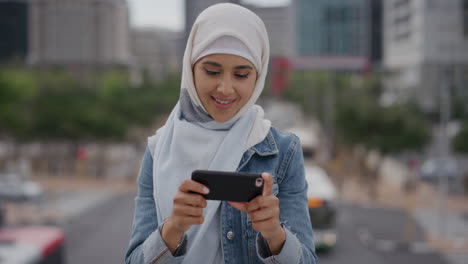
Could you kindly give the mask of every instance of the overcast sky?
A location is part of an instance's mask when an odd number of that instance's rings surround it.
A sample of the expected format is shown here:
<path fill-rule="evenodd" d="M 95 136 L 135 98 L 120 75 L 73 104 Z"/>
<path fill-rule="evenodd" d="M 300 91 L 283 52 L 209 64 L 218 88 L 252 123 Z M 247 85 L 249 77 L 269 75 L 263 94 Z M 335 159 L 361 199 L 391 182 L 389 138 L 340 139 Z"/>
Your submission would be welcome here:
<path fill-rule="evenodd" d="M 180 31 L 184 29 L 184 6 L 185 0 L 127 0 L 129 4 L 131 20 L 132 25 L 139 27 L 155 26 Z M 253 3 L 260 5 L 283 5 L 289 2 L 291 0 L 245 0 L 242 2 Z"/>

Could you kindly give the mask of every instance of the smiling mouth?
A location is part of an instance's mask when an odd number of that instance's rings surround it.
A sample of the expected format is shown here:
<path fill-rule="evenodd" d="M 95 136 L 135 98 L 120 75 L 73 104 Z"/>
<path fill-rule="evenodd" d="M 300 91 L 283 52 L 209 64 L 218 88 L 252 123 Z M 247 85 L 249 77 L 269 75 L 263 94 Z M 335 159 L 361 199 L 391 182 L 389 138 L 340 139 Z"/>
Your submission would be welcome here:
<path fill-rule="evenodd" d="M 215 103 L 215 105 L 220 107 L 223 108 L 227 108 L 231 106 L 233 102 L 237 101 L 235 100 L 237 99 L 227 100 L 223 100 L 218 98 L 212 97 L 211 97 Z"/>
<path fill-rule="evenodd" d="M 228 104 L 232 102 L 234 100 L 225 100 L 227 101 L 221 100 L 214 98 L 216 102 L 220 103 L 221 104 Z"/>

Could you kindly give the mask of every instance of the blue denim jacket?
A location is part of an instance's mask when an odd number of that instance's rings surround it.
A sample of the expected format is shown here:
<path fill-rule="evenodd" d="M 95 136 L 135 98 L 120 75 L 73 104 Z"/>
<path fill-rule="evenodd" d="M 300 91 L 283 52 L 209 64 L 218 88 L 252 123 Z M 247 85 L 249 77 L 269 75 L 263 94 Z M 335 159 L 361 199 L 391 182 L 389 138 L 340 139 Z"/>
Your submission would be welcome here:
<path fill-rule="evenodd" d="M 268 246 L 259 232 L 252 229 L 250 220 L 245 212 L 238 211 L 225 202 L 221 203 L 221 226 L 223 258 L 225 263 L 286 263 L 318 263 L 314 246 L 312 229 L 307 204 L 307 185 L 304 175 L 303 156 L 299 140 L 295 135 L 282 133 L 272 127 L 267 136 L 263 141 L 246 151 L 241 160 L 237 171 L 255 173 L 268 172 L 272 174 L 274 182 L 273 192 L 280 200 L 280 219 L 286 232 L 286 240 L 281 251 L 278 255 L 271 255 Z M 186 239 L 185 236 L 174 257 L 166 246 L 161 236 L 161 223 L 158 223 L 153 194 L 152 156 L 148 148 L 142 162 L 138 180 L 138 193 L 135 199 L 135 211 L 130 242 L 125 259 L 126 264 L 155 263 L 180 263 L 184 259 Z"/>

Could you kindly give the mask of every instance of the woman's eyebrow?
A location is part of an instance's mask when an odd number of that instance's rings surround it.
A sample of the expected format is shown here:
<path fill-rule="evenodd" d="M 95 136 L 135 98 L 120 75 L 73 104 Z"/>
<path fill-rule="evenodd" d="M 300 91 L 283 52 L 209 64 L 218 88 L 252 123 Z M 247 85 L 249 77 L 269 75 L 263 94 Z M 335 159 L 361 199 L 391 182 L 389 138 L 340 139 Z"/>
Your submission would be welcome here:
<path fill-rule="evenodd" d="M 218 67 L 222 67 L 222 65 L 216 62 L 210 61 L 204 61 L 202 64 L 206 65 L 205 64 L 214 66 Z"/>
<path fill-rule="evenodd" d="M 253 68 L 251 66 L 247 65 L 237 65 L 239 66 L 235 66 L 234 69 L 249 69 L 253 70 Z"/>
<path fill-rule="evenodd" d="M 212 61 L 205 61 L 201 63 L 204 65 L 211 65 L 217 67 L 221 67 L 223 66 L 219 63 Z M 239 66 L 235 66 L 234 69 L 238 70 L 239 69 L 249 69 L 253 70 L 253 68 L 251 66 L 247 65 L 237 65 Z"/>

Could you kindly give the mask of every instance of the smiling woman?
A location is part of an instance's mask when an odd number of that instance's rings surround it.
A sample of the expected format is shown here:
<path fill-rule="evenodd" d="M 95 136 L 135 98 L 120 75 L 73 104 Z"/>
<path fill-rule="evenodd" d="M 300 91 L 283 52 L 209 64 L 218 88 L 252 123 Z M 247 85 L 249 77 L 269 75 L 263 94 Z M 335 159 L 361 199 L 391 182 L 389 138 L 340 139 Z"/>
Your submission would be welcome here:
<path fill-rule="evenodd" d="M 251 96 L 254 90 L 257 77 L 256 71 L 252 63 L 243 57 L 227 54 L 212 54 L 201 59 L 194 65 L 194 80 L 197 93 L 203 105 L 211 117 L 218 122 L 224 122 L 230 120 L 247 102 Z"/>
<path fill-rule="evenodd" d="M 307 190 L 301 146 L 298 138 L 291 134 L 285 134 L 272 127 L 270 121 L 264 118 L 263 109 L 255 103 L 263 90 L 269 62 L 269 42 L 265 26 L 260 18 L 248 9 L 232 4 L 216 4 L 204 10 L 195 21 L 188 39 L 183 61 L 181 89 L 179 100 L 164 126 L 148 139 L 148 147 L 143 159 L 139 176 L 132 236 L 126 256 L 126 263 L 180 263 L 207 264 L 232 263 L 316 263 L 312 229 L 308 212 Z M 208 170 L 222 181 L 223 172 L 240 172 L 261 174 L 264 184 L 262 193 L 246 203 L 229 201 L 207 200 L 210 191 L 205 185 L 190 179 L 194 170 Z M 250 185 L 229 186 L 225 186 L 242 194 Z"/>

